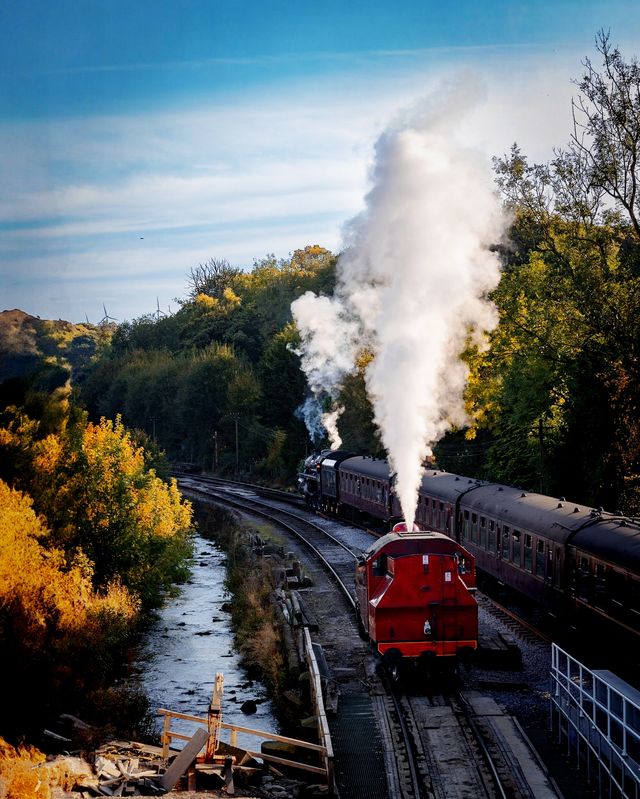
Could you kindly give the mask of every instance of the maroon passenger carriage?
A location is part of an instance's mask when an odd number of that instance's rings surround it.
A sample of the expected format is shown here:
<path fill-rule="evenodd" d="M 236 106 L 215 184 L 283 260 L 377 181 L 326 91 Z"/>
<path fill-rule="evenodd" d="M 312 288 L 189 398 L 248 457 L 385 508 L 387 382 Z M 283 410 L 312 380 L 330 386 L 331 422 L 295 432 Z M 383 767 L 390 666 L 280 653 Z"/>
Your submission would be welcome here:
<path fill-rule="evenodd" d="M 396 677 L 401 665 L 423 665 L 429 668 L 455 666 L 458 658 L 470 656 L 477 646 L 478 624 L 478 609 L 473 593 L 475 589 L 475 564 L 471 555 L 459 544 L 443 534 L 416 530 L 407 533 L 405 525 L 396 525 L 393 531 L 378 539 L 360 558 L 356 570 L 357 609 L 359 626 Z"/>

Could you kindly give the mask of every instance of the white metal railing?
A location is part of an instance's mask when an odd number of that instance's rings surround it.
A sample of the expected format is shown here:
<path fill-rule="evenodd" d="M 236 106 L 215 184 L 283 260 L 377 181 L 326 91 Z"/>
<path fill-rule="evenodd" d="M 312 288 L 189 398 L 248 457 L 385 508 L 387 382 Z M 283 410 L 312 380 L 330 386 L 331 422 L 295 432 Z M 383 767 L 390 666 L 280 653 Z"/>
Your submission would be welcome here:
<path fill-rule="evenodd" d="M 551 703 L 552 725 L 557 727 L 559 743 L 565 736 L 569 755 L 575 754 L 577 765 L 586 768 L 589 781 L 596 782 L 600 796 L 640 799 L 640 692 L 609 671 L 591 670 L 553 643 L 551 672 L 552 684 Z"/>

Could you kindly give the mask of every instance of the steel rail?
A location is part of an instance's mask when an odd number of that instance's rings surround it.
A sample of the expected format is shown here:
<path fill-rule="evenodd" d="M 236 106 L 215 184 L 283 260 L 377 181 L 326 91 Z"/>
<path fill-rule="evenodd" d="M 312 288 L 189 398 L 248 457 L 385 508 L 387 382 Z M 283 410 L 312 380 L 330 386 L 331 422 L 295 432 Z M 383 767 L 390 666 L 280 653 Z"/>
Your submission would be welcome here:
<path fill-rule="evenodd" d="M 306 538 L 303 533 L 281 518 L 277 514 L 290 517 L 303 524 L 315 530 L 324 537 L 329 539 L 347 552 L 357 561 L 357 556 L 352 549 L 318 525 L 284 509 L 275 509 L 275 514 L 264 509 L 267 506 L 257 500 L 246 498 L 231 498 L 226 494 L 209 490 L 203 491 L 192 486 L 191 490 L 201 493 L 242 510 L 259 515 L 272 521 L 285 529 L 297 538 L 315 554 L 337 583 L 351 607 L 355 610 L 355 599 L 332 565 L 317 547 Z M 194 479 L 189 475 L 190 480 Z"/>

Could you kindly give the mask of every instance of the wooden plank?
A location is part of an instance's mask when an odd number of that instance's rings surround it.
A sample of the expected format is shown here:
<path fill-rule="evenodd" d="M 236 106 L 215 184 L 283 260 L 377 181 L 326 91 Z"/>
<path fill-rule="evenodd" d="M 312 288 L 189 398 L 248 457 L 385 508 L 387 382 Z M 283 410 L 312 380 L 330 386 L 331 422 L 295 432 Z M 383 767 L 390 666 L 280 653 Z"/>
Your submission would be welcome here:
<path fill-rule="evenodd" d="M 160 785 L 168 791 L 172 790 L 177 782 L 195 761 L 197 756 L 205 744 L 208 738 L 208 732 L 202 728 L 198 728 L 185 747 L 177 756 L 160 780 Z"/>

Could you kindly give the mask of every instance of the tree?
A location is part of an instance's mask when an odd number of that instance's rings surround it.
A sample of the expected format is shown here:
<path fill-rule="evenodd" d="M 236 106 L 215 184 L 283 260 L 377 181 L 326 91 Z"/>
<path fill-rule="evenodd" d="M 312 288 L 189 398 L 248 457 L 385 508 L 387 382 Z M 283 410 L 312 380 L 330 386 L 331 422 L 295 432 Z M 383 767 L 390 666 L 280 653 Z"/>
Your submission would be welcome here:
<path fill-rule="evenodd" d="M 193 301 L 201 294 L 212 298 L 221 299 L 227 289 L 233 291 L 237 277 L 241 274 L 241 270 L 231 266 L 226 259 L 209 258 L 211 259 L 191 269 L 188 277 L 189 295 Z"/>
<path fill-rule="evenodd" d="M 617 48 L 611 45 L 608 32 L 600 31 L 596 39 L 596 48 L 603 58 L 603 68 L 600 73 L 588 58 L 584 62 L 585 70 L 578 84 L 581 93 L 573 104 L 574 131 L 564 161 L 574 166 L 573 184 L 579 176 L 583 195 L 596 198 L 599 192 L 607 195 L 626 216 L 632 227 L 636 237 L 640 239 L 640 198 L 638 190 L 640 170 L 640 65 L 635 57 L 626 63 Z M 604 212 L 607 222 L 608 208 Z"/>
<path fill-rule="evenodd" d="M 69 427 L 63 436 L 51 436 L 34 443 L 32 493 L 36 507 L 47 519 L 51 527 L 51 542 L 70 555 L 81 551 L 93 565 L 93 579 L 96 590 L 118 580 L 148 607 L 159 603 L 161 591 L 184 576 L 184 562 L 189 550 L 188 538 L 191 520 L 190 504 L 181 500 L 175 481 L 167 485 L 151 471 L 147 471 L 142 451 L 135 447 L 120 421 L 111 422 L 103 419 L 99 424 L 77 422 Z"/>
<path fill-rule="evenodd" d="M 569 495 L 596 505 L 636 512 L 640 507 L 638 492 L 640 465 L 640 418 L 636 401 L 640 390 L 640 309 L 637 152 L 640 135 L 640 70 L 635 59 L 627 63 L 601 32 L 596 46 L 604 61 L 599 73 L 587 58 L 579 86 L 581 93 L 574 102 L 574 130 L 567 150 L 557 150 L 550 165 L 529 164 L 516 145 L 506 158 L 494 160 L 498 184 L 514 216 L 511 250 L 503 250 L 504 273 L 493 296 L 500 313 L 500 325 L 490 336 L 488 352 L 470 351 L 467 356 L 472 371 L 466 400 L 476 426 L 490 429 L 495 439 L 488 449 L 488 466 L 493 476 Z"/>

